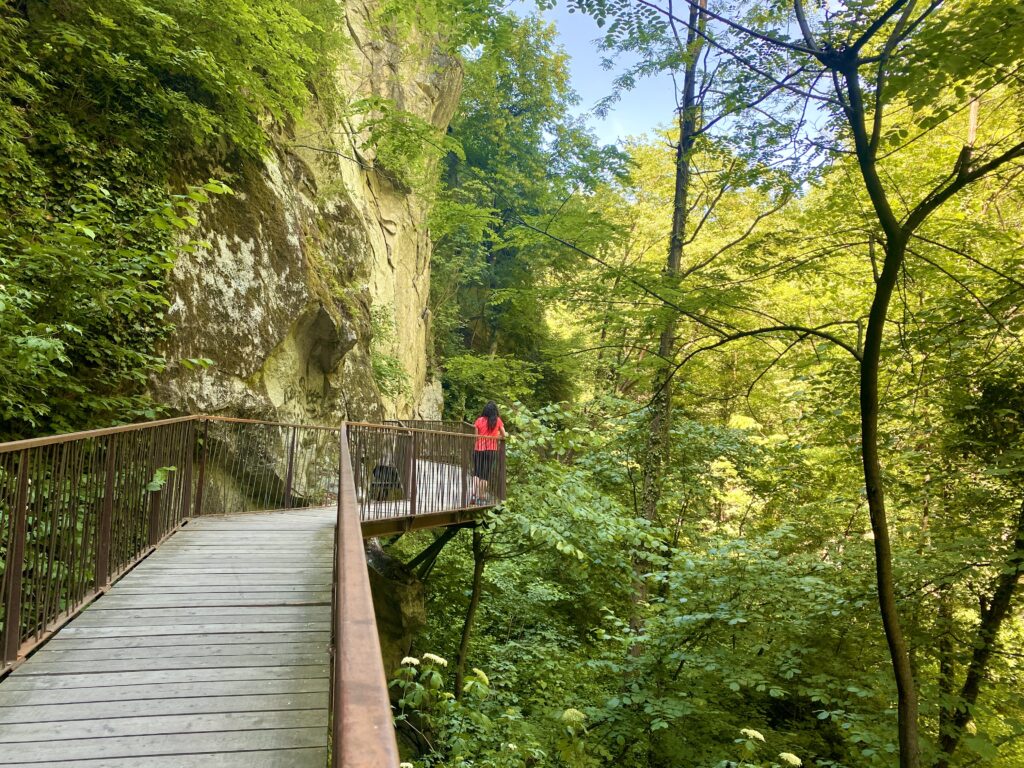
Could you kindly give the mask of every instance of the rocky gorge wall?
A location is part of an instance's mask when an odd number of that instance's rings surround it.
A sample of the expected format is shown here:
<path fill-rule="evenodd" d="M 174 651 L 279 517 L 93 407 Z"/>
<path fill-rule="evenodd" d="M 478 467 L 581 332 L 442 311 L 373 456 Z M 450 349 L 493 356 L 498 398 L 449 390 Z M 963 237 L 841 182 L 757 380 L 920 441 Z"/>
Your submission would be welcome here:
<path fill-rule="evenodd" d="M 235 194 L 221 197 L 204 208 L 197 237 L 211 245 L 179 260 L 171 274 L 172 302 L 168 316 L 177 329 L 165 352 L 167 359 L 209 358 L 215 363 L 203 369 L 172 363 L 154 387 L 156 396 L 177 411 L 229 414 L 308 423 L 334 424 L 344 419 L 439 416 L 441 388 L 428 380 L 427 352 L 430 239 L 426 224 L 426 203 L 379 166 L 372 151 L 364 149 L 365 119 L 357 115 L 328 120 L 312 110 L 304 122 L 274 136 L 270 152 L 259 163 L 250 163 L 230 181 Z M 345 9 L 350 48 L 337 74 L 346 100 L 378 96 L 440 129 L 446 128 L 457 106 L 463 74 L 457 62 L 437 55 L 428 44 L 409 49 L 374 30 L 372 3 L 348 2 Z M 371 350 L 397 359 L 408 380 L 390 399 L 381 395 L 371 364 Z M 375 327 L 386 344 L 371 343 Z"/>

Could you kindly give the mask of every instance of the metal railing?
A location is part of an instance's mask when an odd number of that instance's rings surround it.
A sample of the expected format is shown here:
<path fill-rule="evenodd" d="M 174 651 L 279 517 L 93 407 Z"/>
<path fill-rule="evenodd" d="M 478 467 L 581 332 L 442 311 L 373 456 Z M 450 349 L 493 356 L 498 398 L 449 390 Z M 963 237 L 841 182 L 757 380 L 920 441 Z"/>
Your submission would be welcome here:
<path fill-rule="evenodd" d="M 3 552 L 3 575 L 0 590 L 0 672 L 52 634 L 65 620 L 97 596 L 192 513 L 197 420 L 189 417 L 152 423 L 0 444 L 0 548 Z"/>
<path fill-rule="evenodd" d="M 476 452 L 476 444 L 481 440 L 475 435 L 415 429 L 400 429 L 392 426 L 352 423 L 347 425 L 348 439 L 355 460 L 353 468 L 355 486 L 364 524 L 373 524 L 373 531 L 380 532 L 386 529 L 388 521 L 403 520 L 408 525 L 398 531 L 415 527 L 416 517 L 425 522 L 435 522 L 435 516 L 492 505 L 505 499 L 505 460 L 504 439 L 485 438 L 491 451 Z"/>
<path fill-rule="evenodd" d="M 421 430 L 465 434 L 475 434 L 474 426 L 464 421 L 448 420 L 427 420 L 405 419 L 397 419 L 395 420 L 385 420 L 382 425 L 389 426 L 396 426 Z"/>
<path fill-rule="evenodd" d="M 398 764 L 362 538 L 461 522 L 505 498 L 505 452 L 502 438 L 477 438 L 473 433 L 356 423 L 327 427 L 209 416 L 187 417 L 0 444 L 0 675 L 25 657 L 193 516 L 302 508 L 337 508 L 331 691 L 334 765 L 371 767 Z"/>
<path fill-rule="evenodd" d="M 359 516 L 360 507 L 357 498 L 349 436 L 344 425 L 340 435 L 339 490 L 335 536 L 335 566 L 332 617 L 332 641 L 330 695 L 331 768 L 395 768 L 399 761 L 387 683 L 376 624 Z"/>

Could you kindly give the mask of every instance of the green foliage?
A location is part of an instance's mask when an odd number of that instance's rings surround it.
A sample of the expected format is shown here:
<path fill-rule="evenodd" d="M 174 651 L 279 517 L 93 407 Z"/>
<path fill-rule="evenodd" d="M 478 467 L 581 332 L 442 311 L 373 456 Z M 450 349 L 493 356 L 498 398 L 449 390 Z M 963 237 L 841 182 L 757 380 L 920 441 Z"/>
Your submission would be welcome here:
<path fill-rule="evenodd" d="M 29 2 L 0 9 L 0 206 L 6 214 L 0 222 L 0 374 L 0 436 L 9 437 L 80 428 L 155 415 L 144 393 L 148 378 L 164 366 L 159 343 L 166 337 L 164 280 L 178 255 L 202 246 L 181 234 L 197 224 L 199 207 L 212 195 L 230 191 L 221 183 L 194 184 L 213 163 L 232 165 L 263 150 L 269 127 L 292 121 L 307 102 L 314 82 L 324 106 L 331 103 L 333 66 L 338 52 L 336 4 L 323 0 L 284 2 L 182 2 L 178 0 L 103 0 L 88 4 Z"/>
<path fill-rule="evenodd" d="M 421 658 L 407 657 L 394 673 L 390 685 L 398 694 L 396 726 L 411 739 L 424 741 L 430 747 L 415 763 L 416 768 L 443 766 L 447 768 L 469 768 L 476 766 L 491 768 L 518 768 L 544 760 L 546 753 L 514 706 L 509 706 L 493 694 L 489 678 L 482 670 L 473 669 L 464 682 L 460 700 L 446 689 L 445 678 L 446 659 L 426 652 Z"/>
<path fill-rule="evenodd" d="M 480 413 L 484 405 L 489 401 L 512 403 L 529 397 L 539 377 L 534 366 L 513 357 L 464 354 L 446 358 L 444 384 L 449 413 L 464 418 Z"/>
<path fill-rule="evenodd" d="M 587 195 L 600 181 L 622 170 L 622 158 L 613 148 L 603 147 L 568 113 L 576 98 L 569 88 L 565 54 L 556 47 L 553 29 L 534 18 L 520 19 L 508 14 L 495 18 L 493 36 L 468 56 L 462 103 L 450 130 L 462 152 L 448 154 L 439 198 L 430 218 L 435 241 L 431 302 L 436 348 L 455 407 L 477 396 L 466 391 L 465 363 L 450 364 L 468 352 L 482 357 L 515 358 L 528 366 L 523 371 L 538 377 L 528 392 L 514 395 L 532 405 L 573 397 L 576 364 L 571 354 L 572 341 L 547 299 L 571 261 L 556 243 L 521 224 L 577 239 L 581 224 L 589 230 L 584 246 L 604 230 L 599 214 Z M 480 400 L 504 399 L 508 388 L 478 395 Z"/>
<path fill-rule="evenodd" d="M 373 151 L 376 168 L 396 185 L 423 195 L 431 195 L 436 185 L 439 160 L 451 152 L 458 153 L 462 151 L 457 142 L 444 131 L 418 116 L 397 108 L 393 101 L 379 97 L 369 97 L 355 102 L 349 106 L 349 113 L 363 117 L 359 127 L 366 133 L 362 149 Z"/>
<path fill-rule="evenodd" d="M 147 199 L 128 201 L 103 187 L 89 183 L 81 195 L 67 203 L 68 221 L 51 221 L 42 210 L 24 212 L 29 220 L 12 218 L 0 226 L 0 369 L 5 384 L 0 393 L 0 414 L 7 437 L 41 431 L 66 431 L 79 427 L 153 415 L 153 407 L 142 393 L 149 375 L 162 370 L 164 362 L 156 347 L 170 329 L 162 320 L 168 302 L 162 291 L 164 278 L 179 252 L 201 246 L 170 235 L 194 225 L 196 208 L 209 200 L 208 195 L 230 191 L 218 182 L 190 188 L 187 195 L 160 195 L 153 189 Z"/>
<path fill-rule="evenodd" d="M 371 363 L 374 379 L 381 394 L 391 399 L 401 396 L 408 396 L 410 392 L 409 376 L 400 359 L 391 353 L 396 341 L 396 324 L 393 314 L 385 307 L 376 307 L 371 310 L 372 339 L 371 344 Z"/>

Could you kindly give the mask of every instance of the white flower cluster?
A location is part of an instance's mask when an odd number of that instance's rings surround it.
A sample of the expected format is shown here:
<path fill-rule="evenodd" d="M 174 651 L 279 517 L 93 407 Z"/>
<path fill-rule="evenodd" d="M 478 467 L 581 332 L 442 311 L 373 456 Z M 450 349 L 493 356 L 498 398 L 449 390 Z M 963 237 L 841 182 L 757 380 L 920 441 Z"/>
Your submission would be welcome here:
<path fill-rule="evenodd" d="M 417 666 L 421 663 L 418 658 L 406 656 L 401 661 L 401 665 L 403 666 L 407 665 L 412 666 Z"/>
<path fill-rule="evenodd" d="M 792 753 L 784 752 L 778 755 L 779 758 L 789 765 L 794 766 L 802 766 L 802 760 L 797 756 Z"/>
<path fill-rule="evenodd" d="M 753 729 L 744 728 L 740 730 L 740 733 L 748 738 L 748 739 L 762 741 L 760 742 L 765 742 L 765 737 L 760 732 Z"/>
<path fill-rule="evenodd" d="M 432 663 L 441 667 L 448 667 L 448 661 L 441 657 L 431 653 L 424 653 L 422 656 L 423 661 Z"/>

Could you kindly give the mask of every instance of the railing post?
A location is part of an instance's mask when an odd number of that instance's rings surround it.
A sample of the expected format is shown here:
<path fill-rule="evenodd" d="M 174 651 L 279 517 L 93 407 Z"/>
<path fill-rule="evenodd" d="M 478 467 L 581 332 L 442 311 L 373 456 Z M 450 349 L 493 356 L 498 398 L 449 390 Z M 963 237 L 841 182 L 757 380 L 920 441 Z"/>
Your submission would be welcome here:
<path fill-rule="evenodd" d="M 195 506 L 193 516 L 198 517 L 202 515 L 203 509 L 207 456 L 209 451 L 208 442 L 209 422 L 204 416 L 203 420 L 202 441 L 200 447 L 200 457 L 195 502 Z"/>
<path fill-rule="evenodd" d="M 148 539 L 149 545 L 155 547 L 158 543 L 161 537 L 160 517 L 162 489 L 150 492 L 150 508 L 148 526 Z"/>
<path fill-rule="evenodd" d="M 506 484 L 506 472 L 507 468 L 506 461 L 506 446 L 507 444 L 505 439 L 501 439 L 499 442 L 498 467 L 498 488 L 494 498 L 499 501 L 505 501 L 507 491 Z"/>
<path fill-rule="evenodd" d="M 297 429 L 293 425 L 291 432 L 287 456 L 287 465 L 283 506 L 284 510 L 291 508 L 293 482 L 294 460 L 296 443 Z"/>
<path fill-rule="evenodd" d="M 21 451 L 18 463 L 19 470 L 17 491 L 12 516 L 13 530 L 5 568 L 7 578 L 5 579 L 3 643 L 2 647 L 4 665 L 17 659 L 21 641 L 20 631 L 22 586 L 27 520 L 29 465 L 29 451 Z"/>
<path fill-rule="evenodd" d="M 180 451 L 178 455 L 184 459 L 184 471 L 182 477 L 182 493 L 177 498 L 176 508 L 171 510 L 171 517 L 169 529 L 181 522 L 183 518 L 187 517 L 192 505 L 192 489 L 195 431 L 195 421 L 186 422 L 185 433 L 182 439 L 182 443 L 179 447 Z"/>
<path fill-rule="evenodd" d="M 101 503 L 97 531 L 97 547 L 95 575 L 95 585 L 98 590 L 110 584 L 110 559 L 113 507 L 115 487 L 117 435 L 111 435 L 108 439 L 105 466 L 105 474 L 104 495 Z"/>
<path fill-rule="evenodd" d="M 417 482 L 417 451 L 418 445 L 417 436 L 417 432 L 412 431 L 410 441 L 410 482 L 409 497 L 410 505 L 409 512 L 410 516 L 415 516 L 417 512 L 418 480 Z"/>
<path fill-rule="evenodd" d="M 462 489 L 461 506 L 464 508 L 470 507 L 469 498 L 471 483 L 472 461 L 472 453 L 473 441 L 464 437 L 461 441 L 462 445 L 461 450 L 461 464 L 462 468 L 461 475 Z"/>

